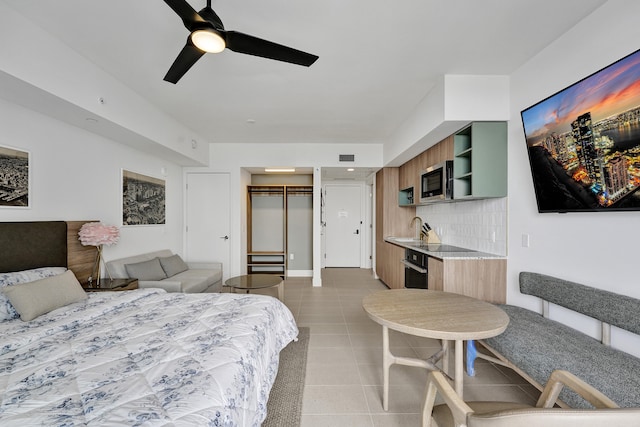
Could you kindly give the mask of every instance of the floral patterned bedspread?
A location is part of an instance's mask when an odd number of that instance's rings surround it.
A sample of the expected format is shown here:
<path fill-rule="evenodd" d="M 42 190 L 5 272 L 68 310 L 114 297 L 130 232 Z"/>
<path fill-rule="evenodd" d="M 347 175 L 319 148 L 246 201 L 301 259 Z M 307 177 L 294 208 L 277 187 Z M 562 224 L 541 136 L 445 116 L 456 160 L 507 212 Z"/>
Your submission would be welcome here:
<path fill-rule="evenodd" d="M 141 289 L 128 292 L 90 293 L 88 300 L 70 305 L 27 322 L 17 319 L 0 323 L 0 426 L 6 426 L 233 426 L 259 426 L 266 416 L 267 400 L 277 372 L 279 352 L 298 335 L 298 330 L 290 311 L 278 299 L 257 295 L 223 294 L 175 294 L 156 289 Z"/>

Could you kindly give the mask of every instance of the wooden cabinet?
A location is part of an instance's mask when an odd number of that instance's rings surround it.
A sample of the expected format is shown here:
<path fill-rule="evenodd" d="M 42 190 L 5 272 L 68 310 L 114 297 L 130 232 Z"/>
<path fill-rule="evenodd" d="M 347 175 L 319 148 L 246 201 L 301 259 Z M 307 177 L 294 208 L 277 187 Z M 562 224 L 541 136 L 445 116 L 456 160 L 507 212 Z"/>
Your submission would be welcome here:
<path fill-rule="evenodd" d="M 507 193 L 507 126 L 505 122 L 475 122 L 461 130 L 454 135 L 454 199 L 464 199 L 502 197 L 506 197 Z"/>
<path fill-rule="evenodd" d="M 419 168 L 418 173 L 432 166 L 443 162 L 446 160 L 451 160 L 453 157 L 454 137 L 452 135 L 442 140 L 418 156 L 419 162 Z"/>
<path fill-rule="evenodd" d="M 380 280 L 384 282 L 390 289 L 398 289 L 403 288 L 405 283 L 404 278 L 404 265 L 400 262 L 404 257 L 405 252 L 404 249 L 392 244 L 383 241 L 376 243 L 376 272 Z"/>
<path fill-rule="evenodd" d="M 489 302 L 505 304 L 506 300 L 506 259 L 446 259 L 442 260 L 430 257 L 428 261 L 428 289 L 457 293 Z"/>
<path fill-rule="evenodd" d="M 419 181 L 420 167 L 419 156 L 418 156 L 402 165 L 399 169 L 399 185 L 398 206 L 411 206 L 417 204 L 419 201 Z"/>
<path fill-rule="evenodd" d="M 385 242 L 384 238 L 390 236 L 400 236 L 407 237 L 412 235 L 413 230 L 410 226 L 411 219 L 415 216 L 415 207 L 398 207 L 399 168 L 395 167 L 382 168 L 376 175 L 376 264 L 375 268 L 378 276 L 389 288 L 404 288 L 404 270 L 401 260 L 404 256 L 404 249 L 395 245 Z"/>
<path fill-rule="evenodd" d="M 399 193 L 397 202 L 399 206 L 411 206 L 419 204 L 420 194 L 420 175 L 422 171 L 429 167 L 453 158 L 453 144 L 454 140 L 453 135 L 446 138 L 417 156 L 403 164 L 399 169 Z M 411 190 L 413 202 L 409 204 L 408 195 Z"/>

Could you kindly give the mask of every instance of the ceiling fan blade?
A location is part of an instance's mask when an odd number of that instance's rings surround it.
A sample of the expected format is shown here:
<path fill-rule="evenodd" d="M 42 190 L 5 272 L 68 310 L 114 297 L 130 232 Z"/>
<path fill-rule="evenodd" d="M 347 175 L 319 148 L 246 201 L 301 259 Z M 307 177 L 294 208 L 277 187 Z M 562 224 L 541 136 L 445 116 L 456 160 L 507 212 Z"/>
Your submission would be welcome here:
<path fill-rule="evenodd" d="M 186 0 L 165 0 L 165 3 L 171 7 L 174 11 L 182 20 L 186 28 L 191 31 L 199 24 L 206 22 L 190 5 Z"/>
<path fill-rule="evenodd" d="M 177 83 L 182 77 L 205 53 L 192 44 L 190 37 L 165 76 L 164 80 L 171 83 Z"/>
<path fill-rule="evenodd" d="M 234 31 L 226 31 L 226 44 L 229 49 L 235 52 L 247 54 L 271 59 L 295 64 L 310 67 L 319 57 L 315 55 L 308 53 L 242 33 Z"/>

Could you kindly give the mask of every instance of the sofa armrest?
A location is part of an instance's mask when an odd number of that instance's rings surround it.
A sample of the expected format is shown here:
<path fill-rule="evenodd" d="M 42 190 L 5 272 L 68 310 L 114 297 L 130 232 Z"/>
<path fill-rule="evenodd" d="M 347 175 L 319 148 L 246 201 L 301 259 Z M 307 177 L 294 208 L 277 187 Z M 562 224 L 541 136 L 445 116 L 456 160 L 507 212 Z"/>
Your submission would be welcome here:
<path fill-rule="evenodd" d="M 220 262 L 187 262 L 188 267 L 191 269 L 217 269 L 222 270 L 222 263 Z"/>
<path fill-rule="evenodd" d="M 182 283 L 179 281 L 165 280 L 160 281 L 139 281 L 138 284 L 139 288 L 159 288 L 163 289 L 168 292 L 182 292 Z"/>

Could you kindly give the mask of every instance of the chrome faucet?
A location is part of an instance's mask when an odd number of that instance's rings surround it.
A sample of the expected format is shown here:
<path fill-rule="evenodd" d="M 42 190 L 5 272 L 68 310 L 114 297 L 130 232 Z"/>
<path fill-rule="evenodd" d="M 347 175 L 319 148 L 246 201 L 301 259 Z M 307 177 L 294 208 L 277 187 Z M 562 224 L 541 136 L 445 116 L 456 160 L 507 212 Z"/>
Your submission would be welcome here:
<path fill-rule="evenodd" d="M 413 218 L 412 219 L 410 223 L 410 228 L 415 226 L 416 236 L 416 240 L 421 240 L 422 236 L 422 227 L 423 223 L 421 218 L 417 216 Z M 417 228 L 416 225 L 416 219 L 417 221 Z"/>

